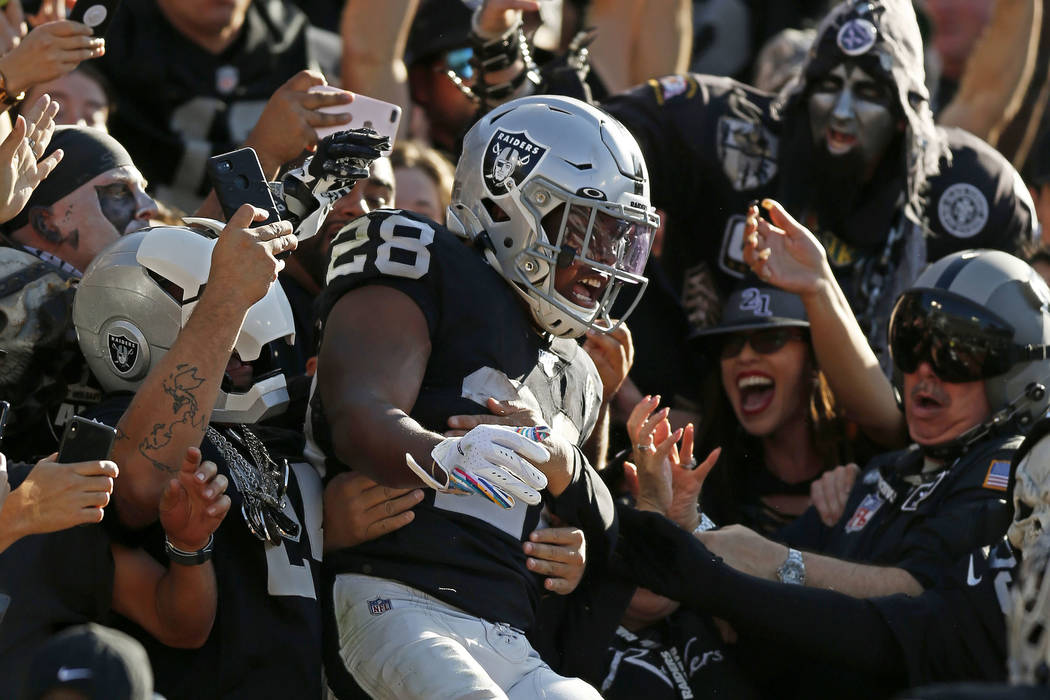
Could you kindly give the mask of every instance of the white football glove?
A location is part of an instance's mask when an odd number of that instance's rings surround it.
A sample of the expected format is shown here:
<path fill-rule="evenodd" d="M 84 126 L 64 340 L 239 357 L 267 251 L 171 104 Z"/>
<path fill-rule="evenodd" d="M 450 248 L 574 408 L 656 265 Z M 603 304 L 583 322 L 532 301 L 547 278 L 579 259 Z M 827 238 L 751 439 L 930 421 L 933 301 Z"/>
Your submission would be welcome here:
<path fill-rule="evenodd" d="M 547 477 L 528 461 L 545 462 L 550 459 L 550 452 L 539 442 L 551 434 L 547 427 L 529 427 L 513 428 L 500 425 L 479 425 L 460 437 L 447 438 L 439 443 L 431 452 L 434 462 L 434 476 L 415 461 L 411 454 L 406 453 L 406 462 L 415 474 L 429 487 L 441 493 L 478 494 L 504 508 L 513 508 L 516 496 L 529 505 L 538 505 L 541 499 L 539 491 L 547 486 Z M 444 484 L 434 477 L 444 477 Z"/>

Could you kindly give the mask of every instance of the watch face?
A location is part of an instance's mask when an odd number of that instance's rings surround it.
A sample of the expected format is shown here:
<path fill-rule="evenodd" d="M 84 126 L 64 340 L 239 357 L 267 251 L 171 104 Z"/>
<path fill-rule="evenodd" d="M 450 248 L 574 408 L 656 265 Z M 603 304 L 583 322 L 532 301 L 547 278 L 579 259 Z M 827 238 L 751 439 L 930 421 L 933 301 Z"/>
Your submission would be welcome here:
<path fill-rule="evenodd" d="M 789 561 L 784 564 L 778 572 L 779 577 L 782 583 L 798 584 L 802 583 L 804 579 L 804 569 L 801 564 L 793 561 Z"/>

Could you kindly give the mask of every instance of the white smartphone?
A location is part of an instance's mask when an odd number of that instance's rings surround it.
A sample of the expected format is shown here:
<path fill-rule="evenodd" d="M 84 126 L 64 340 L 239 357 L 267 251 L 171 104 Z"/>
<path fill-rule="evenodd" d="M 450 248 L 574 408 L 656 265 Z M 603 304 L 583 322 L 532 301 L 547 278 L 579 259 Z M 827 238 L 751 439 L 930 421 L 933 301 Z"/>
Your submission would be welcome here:
<path fill-rule="evenodd" d="M 328 113 L 349 113 L 352 119 L 346 124 L 317 128 L 316 132 L 319 139 L 342 130 L 368 127 L 373 129 L 381 135 L 389 138 L 392 147 L 396 137 L 402 111 L 399 106 L 356 93 L 349 93 L 354 95 L 353 101 L 347 104 L 321 108 L 317 111 Z M 312 93 L 321 93 L 342 94 L 348 92 L 331 86 L 314 86 L 308 90 Z M 384 151 L 384 155 L 388 155 L 390 151 Z"/>

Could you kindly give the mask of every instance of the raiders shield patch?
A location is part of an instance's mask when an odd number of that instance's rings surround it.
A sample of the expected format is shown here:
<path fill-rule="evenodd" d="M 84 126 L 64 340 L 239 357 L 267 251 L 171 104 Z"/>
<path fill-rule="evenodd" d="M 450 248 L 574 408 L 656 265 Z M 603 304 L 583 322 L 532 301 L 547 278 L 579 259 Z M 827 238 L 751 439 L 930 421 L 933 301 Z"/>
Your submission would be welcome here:
<path fill-rule="evenodd" d="M 778 142 L 777 138 L 762 125 L 753 121 L 726 116 L 721 116 L 718 122 L 717 131 L 717 151 L 725 173 L 735 191 L 753 190 L 768 183 L 776 175 Z"/>
<path fill-rule="evenodd" d="M 116 335 L 108 333 L 108 345 L 111 364 L 119 374 L 129 374 L 133 369 L 139 354 L 139 346 L 136 340 L 120 335 Z"/>
<path fill-rule="evenodd" d="M 528 136 L 526 132 L 509 132 L 498 129 L 488 144 L 483 161 L 483 176 L 487 189 L 495 196 L 504 195 L 524 180 L 548 151 L 547 147 L 537 143 Z"/>

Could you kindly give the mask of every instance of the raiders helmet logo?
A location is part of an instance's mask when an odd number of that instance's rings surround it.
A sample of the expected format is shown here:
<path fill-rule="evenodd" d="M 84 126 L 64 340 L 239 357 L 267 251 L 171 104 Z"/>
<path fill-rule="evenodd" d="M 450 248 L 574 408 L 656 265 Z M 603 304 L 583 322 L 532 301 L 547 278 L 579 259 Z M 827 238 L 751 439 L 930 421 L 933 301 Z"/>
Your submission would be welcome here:
<path fill-rule="evenodd" d="M 503 195 L 522 182 L 532 171 L 548 151 L 547 147 L 537 144 L 524 132 L 507 132 L 499 128 L 490 140 L 483 159 L 483 176 L 487 189 L 495 196 Z"/>
<path fill-rule="evenodd" d="M 123 375 L 130 374 L 135 366 L 139 353 L 139 345 L 135 340 L 121 335 L 116 335 L 108 333 L 108 345 L 111 364 L 118 373 Z"/>

